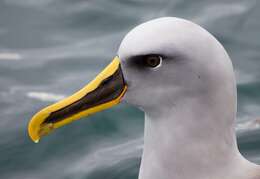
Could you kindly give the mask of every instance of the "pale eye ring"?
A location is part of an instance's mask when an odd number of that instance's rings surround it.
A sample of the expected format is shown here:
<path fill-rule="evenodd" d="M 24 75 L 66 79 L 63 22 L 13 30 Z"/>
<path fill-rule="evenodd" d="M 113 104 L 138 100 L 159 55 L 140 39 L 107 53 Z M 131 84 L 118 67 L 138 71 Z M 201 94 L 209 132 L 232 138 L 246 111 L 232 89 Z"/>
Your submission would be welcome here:
<path fill-rule="evenodd" d="M 144 62 L 145 66 L 152 68 L 155 68 L 160 66 L 162 62 L 162 57 L 157 55 L 148 55 L 150 56 L 146 56 L 144 59 Z"/>

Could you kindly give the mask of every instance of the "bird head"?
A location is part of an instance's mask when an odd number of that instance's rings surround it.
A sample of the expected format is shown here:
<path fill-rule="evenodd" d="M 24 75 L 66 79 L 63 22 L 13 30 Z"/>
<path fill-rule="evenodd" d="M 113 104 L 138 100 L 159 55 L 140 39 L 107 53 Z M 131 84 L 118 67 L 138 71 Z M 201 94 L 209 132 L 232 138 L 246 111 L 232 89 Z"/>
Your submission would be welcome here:
<path fill-rule="evenodd" d="M 208 105 L 216 103 L 219 98 L 227 98 L 235 104 L 236 97 L 233 70 L 231 62 L 227 54 L 222 46 L 212 35 L 198 25 L 186 20 L 169 17 L 152 20 L 142 24 L 136 27 L 127 34 L 121 43 L 117 55 L 107 67 L 91 82 L 78 92 L 67 98 L 57 103 L 45 108 L 33 116 L 28 127 L 29 134 L 33 141 L 37 142 L 43 136 L 48 134 L 55 129 L 79 119 L 111 107 L 123 101 L 138 107 L 148 113 L 156 113 L 160 111 L 171 109 L 179 105 L 204 103 Z"/>

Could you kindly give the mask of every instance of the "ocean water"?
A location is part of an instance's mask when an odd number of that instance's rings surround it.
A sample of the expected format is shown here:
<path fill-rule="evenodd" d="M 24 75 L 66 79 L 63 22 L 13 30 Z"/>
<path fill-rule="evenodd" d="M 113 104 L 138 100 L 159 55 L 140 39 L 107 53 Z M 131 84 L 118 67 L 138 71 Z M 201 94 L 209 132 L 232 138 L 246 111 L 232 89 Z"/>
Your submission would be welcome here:
<path fill-rule="evenodd" d="M 58 130 L 42 140 L 39 144 L 34 144 L 29 138 L 27 132 L 27 124 L 33 114 L 41 108 L 67 96 L 81 88 L 109 63 L 116 53 L 121 40 L 129 30 L 140 23 L 157 17 L 168 16 L 176 16 L 191 20 L 201 25 L 217 37 L 227 50 L 233 62 L 237 79 L 238 95 L 238 101 L 237 132 L 239 147 L 244 156 L 254 162 L 260 163 L 260 122 L 259 118 L 260 112 L 260 2 L 256 0 L 152 0 L 148 1 L 142 0 L 92 0 L 0 0 L 0 140 L 0 179 L 7 179 L 104 179 L 137 179 L 143 143 L 144 114 L 136 108 L 123 104 L 90 117 L 73 123 Z"/>

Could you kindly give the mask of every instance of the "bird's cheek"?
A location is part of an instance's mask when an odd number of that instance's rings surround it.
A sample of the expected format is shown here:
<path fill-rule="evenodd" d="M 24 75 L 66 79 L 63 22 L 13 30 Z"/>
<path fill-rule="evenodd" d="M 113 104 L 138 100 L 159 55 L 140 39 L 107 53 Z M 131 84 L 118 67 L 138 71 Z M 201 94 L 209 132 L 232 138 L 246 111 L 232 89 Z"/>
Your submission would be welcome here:
<path fill-rule="evenodd" d="M 134 87 L 138 85 L 137 84 L 136 80 L 132 80 L 135 79 L 135 76 L 131 75 L 131 72 L 130 71 L 123 68 L 122 69 L 124 80 L 127 85 L 129 92 L 130 90 L 129 94 L 131 91 L 134 91 L 136 87 Z"/>
<path fill-rule="evenodd" d="M 127 91 L 121 100 L 129 104 L 136 105 L 138 104 L 138 102 L 136 98 L 136 94 L 137 94 L 135 90 L 132 88 L 131 89 L 131 85 L 129 85 L 128 91 Z"/>

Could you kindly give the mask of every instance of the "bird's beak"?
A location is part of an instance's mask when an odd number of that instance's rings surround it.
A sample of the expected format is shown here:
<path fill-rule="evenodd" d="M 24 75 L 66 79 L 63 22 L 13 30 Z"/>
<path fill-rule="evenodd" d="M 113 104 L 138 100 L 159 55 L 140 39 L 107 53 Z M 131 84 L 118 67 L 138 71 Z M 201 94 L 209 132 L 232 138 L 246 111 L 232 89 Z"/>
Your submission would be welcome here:
<path fill-rule="evenodd" d="M 48 134 L 55 129 L 79 119 L 83 117 L 103 110 L 112 107 L 120 102 L 127 89 L 127 86 L 124 80 L 123 74 L 121 70 L 119 57 L 115 57 L 111 63 L 92 81 L 82 89 L 71 96 L 60 101 L 43 109 L 37 113 L 33 116 L 29 123 L 28 128 L 29 135 L 34 142 L 38 142 L 41 137 Z"/>

